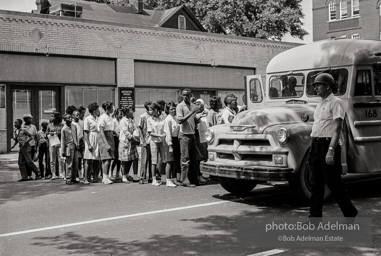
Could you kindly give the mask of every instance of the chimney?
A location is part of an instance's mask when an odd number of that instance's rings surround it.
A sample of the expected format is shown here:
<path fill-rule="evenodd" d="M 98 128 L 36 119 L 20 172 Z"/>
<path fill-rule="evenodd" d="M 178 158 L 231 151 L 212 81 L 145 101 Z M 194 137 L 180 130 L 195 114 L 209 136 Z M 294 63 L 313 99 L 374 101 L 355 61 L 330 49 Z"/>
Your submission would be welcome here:
<path fill-rule="evenodd" d="M 143 13 L 144 5 L 144 4 L 143 0 L 131 0 L 130 3 L 132 3 L 137 10 L 137 13 Z"/>
<path fill-rule="evenodd" d="M 36 3 L 37 9 L 37 13 L 44 14 L 48 14 L 49 12 L 50 2 L 49 4 L 48 0 L 36 0 L 35 5 Z"/>

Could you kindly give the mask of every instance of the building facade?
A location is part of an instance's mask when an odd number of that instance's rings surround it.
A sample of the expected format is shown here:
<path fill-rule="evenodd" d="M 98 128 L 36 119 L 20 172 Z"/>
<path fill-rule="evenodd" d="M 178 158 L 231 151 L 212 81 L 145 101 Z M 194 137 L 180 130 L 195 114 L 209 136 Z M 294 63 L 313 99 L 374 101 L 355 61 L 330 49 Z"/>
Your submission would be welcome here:
<path fill-rule="evenodd" d="M 94 101 L 101 103 L 107 99 L 115 102 L 116 106 L 131 105 L 135 107 L 135 119 L 143 112 L 144 101 L 153 100 L 177 101 L 182 88 L 190 87 L 198 98 L 203 98 L 207 103 L 212 95 L 222 96 L 232 92 L 242 98 L 244 85 L 244 76 L 252 74 L 264 74 L 267 64 L 272 57 L 281 52 L 296 46 L 297 44 L 213 34 L 200 31 L 193 31 L 160 27 L 150 27 L 141 25 L 92 20 L 75 17 L 56 16 L 43 14 L 24 13 L 0 10 L 0 87 L 0 153 L 10 152 L 14 120 L 21 117 L 26 113 L 31 113 L 34 117 L 35 126 L 40 127 L 41 120 L 48 120 L 54 111 L 64 112 L 67 105 L 85 106 Z"/>
<path fill-rule="evenodd" d="M 380 0 L 318 0 L 313 0 L 313 40 L 315 41 L 333 38 L 347 38 L 358 39 L 356 38 L 379 40 L 381 39 L 381 18 Z"/>

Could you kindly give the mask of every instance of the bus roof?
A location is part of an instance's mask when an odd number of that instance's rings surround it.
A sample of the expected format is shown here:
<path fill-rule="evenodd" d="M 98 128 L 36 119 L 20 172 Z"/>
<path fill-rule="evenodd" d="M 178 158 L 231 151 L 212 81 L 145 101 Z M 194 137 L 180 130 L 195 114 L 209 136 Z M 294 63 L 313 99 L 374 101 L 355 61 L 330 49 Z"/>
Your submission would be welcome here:
<path fill-rule="evenodd" d="M 301 70 L 325 68 L 352 65 L 365 65 L 374 64 L 381 61 L 381 41 L 371 40 L 347 39 L 331 39 L 329 40 L 320 41 L 290 49 L 275 56 L 268 64 L 266 72 L 268 74 L 282 72 Z"/>

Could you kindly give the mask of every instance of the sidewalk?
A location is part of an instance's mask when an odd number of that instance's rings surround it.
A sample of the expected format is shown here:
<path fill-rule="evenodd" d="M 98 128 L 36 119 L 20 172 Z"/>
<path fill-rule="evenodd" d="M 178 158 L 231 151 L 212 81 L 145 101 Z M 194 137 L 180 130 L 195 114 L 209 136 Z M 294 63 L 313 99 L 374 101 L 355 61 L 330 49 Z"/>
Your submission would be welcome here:
<path fill-rule="evenodd" d="M 18 152 L 9 152 L 11 153 L 0 154 L 0 168 L 5 165 L 10 164 L 17 164 L 18 160 Z"/>

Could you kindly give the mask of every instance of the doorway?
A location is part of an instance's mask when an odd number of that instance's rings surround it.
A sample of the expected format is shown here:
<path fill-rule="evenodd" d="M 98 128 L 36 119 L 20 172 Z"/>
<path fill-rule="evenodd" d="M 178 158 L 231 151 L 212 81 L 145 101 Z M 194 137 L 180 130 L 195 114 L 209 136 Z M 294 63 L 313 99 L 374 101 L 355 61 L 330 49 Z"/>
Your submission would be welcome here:
<path fill-rule="evenodd" d="M 30 113 L 33 117 L 33 123 L 39 131 L 40 125 L 42 121 L 49 121 L 51 116 L 54 111 L 60 111 L 61 107 L 61 98 L 60 87 L 56 86 L 43 86 L 39 87 L 33 86 L 10 86 L 7 95 L 10 100 L 7 109 L 12 110 L 8 112 L 7 128 L 8 134 L 8 152 L 10 149 L 11 141 L 13 129 L 13 122 L 17 119 L 23 119 L 23 115 Z"/>

